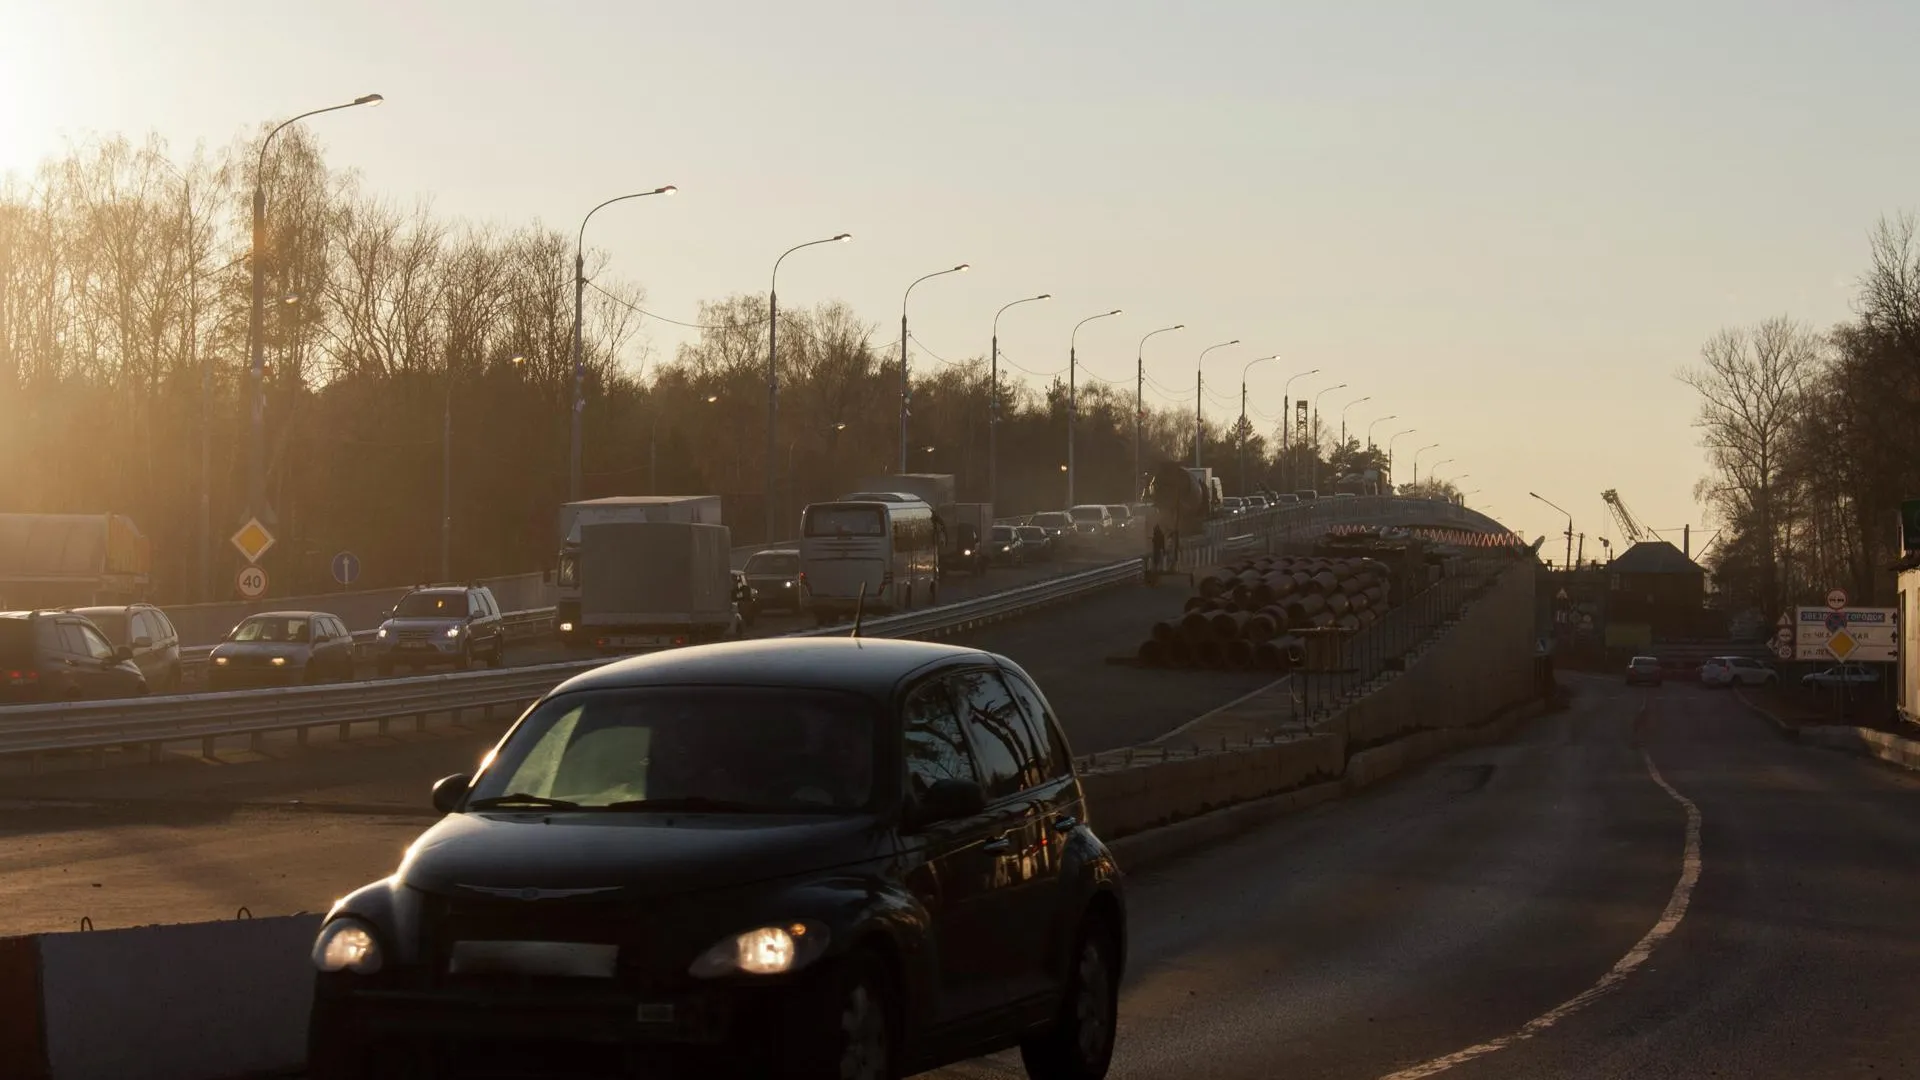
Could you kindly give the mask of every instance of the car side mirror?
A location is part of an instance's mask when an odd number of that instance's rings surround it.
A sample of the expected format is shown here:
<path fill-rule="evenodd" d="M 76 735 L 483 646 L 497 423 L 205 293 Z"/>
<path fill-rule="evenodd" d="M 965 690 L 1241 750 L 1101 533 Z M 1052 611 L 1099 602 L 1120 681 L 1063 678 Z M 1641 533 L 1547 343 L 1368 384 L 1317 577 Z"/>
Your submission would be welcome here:
<path fill-rule="evenodd" d="M 936 781 L 919 800 L 917 823 L 922 826 L 974 816 L 984 811 L 986 804 L 984 789 L 976 782 L 964 779 L 949 778 Z"/>
<path fill-rule="evenodd" d="M 132 642 L 133 647 L 139 649 L 151 648 L 154 642 L 150 637 L 142 635 L 134 638 Z"/>
<path fill-rule="evenodd" d="M 133 657 L 133 652 L 131 647 L 124 645 L 116 647 L 113 654 L 113 661 L 115 664 L 130 661 Z"/>
<path fill-rule="evenodd" d="M 451 813 L 456 809 L 470 788 L 472 777 L 467 774 L 455 774 L 443 778 L 434 784 L 432 790 L 432 805 L 435 810 L 442 813 Z"/>

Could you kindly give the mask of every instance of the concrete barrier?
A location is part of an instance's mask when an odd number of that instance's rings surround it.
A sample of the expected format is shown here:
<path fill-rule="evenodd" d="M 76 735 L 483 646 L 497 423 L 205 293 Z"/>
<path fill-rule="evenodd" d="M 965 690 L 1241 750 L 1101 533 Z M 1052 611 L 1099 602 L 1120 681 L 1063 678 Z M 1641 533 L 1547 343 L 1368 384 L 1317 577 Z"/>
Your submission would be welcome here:
<path fill-rule="evenodd" d="M 0 938 L 0 1071 L 10 1080 L 208 1080 L 285 1070 L 303 1061 L 313 973 L 306 959 L 321 917 L 302 915 L 282 917 Z"/>

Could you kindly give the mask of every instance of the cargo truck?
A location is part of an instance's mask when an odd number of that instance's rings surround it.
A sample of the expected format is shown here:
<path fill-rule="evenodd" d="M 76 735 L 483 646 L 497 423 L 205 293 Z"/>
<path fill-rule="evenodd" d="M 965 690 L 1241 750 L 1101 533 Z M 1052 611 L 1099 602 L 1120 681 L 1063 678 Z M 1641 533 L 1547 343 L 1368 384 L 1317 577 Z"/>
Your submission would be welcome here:
<path fill-rule="evenodd" d="M 991 503 L 956 503 L 934 508 L 943 528 L 940 561 L 941 572 L 962 571 L 977 575 L 985 572 L 989 564 L 986 542 L 991 534 L 993 516 Z"/>
<path fill-rule="evenodd" d="M 576 568 L 580 598 L 576 633 L 582 642 L 605 652 L 653 649 L 716 640 L 738 632 L 738 615 L 733 601 L 734 583 L 730 560 L 731 532 L 723 525 L 652 521 L 583 524 Z"/>
<path fill-rule="evenodd" d="M 556 634 L 563 643 L 579 644 L 585 639 L 581 629 L 581 595 L 579 561 L 583 527 L 598 524 L 668 522 L 722 526 L 722 497 L 713 495 L 665 495 L 661 496 L 619 496 L 568 503 L 560 506 L 558 531 L 559 549 L 556 573 Z"/>

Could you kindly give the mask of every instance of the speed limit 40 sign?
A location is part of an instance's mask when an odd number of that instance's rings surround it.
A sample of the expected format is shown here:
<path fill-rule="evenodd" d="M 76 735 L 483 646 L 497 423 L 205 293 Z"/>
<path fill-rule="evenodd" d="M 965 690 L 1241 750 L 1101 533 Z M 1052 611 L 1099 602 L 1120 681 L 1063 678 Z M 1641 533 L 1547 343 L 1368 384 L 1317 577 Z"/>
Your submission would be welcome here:
<path fill-rule="evenodd" d="M 261 598 L 268 589 L 268 575 L 264 569 L 256 565 L 249 565 L 240 570 L 236 579 L 236 589 L 242 597 L 249 600 Z"/>

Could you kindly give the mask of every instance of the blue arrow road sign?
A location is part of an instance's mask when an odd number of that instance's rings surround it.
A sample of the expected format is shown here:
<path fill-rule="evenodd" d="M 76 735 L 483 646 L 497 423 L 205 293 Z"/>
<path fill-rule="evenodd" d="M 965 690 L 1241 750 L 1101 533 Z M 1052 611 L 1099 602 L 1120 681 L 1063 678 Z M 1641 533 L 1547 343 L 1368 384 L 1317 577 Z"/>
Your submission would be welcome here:
<path fill-rule="evenodd" d="M 334 556 L 331 563 L 332 575 L 335 581 L 343 586 L 355 584 L 360 572 L 360 559 L 350 552 L 342 551 Z"/>
<path fill-rule="evenodd" d="M 1826 628 L 1831 632 L 1837 633 L 1845 629 L 1848 624 L 1847 613 L 1838 611 L 1828 613 L 1825 619 Z"/>

